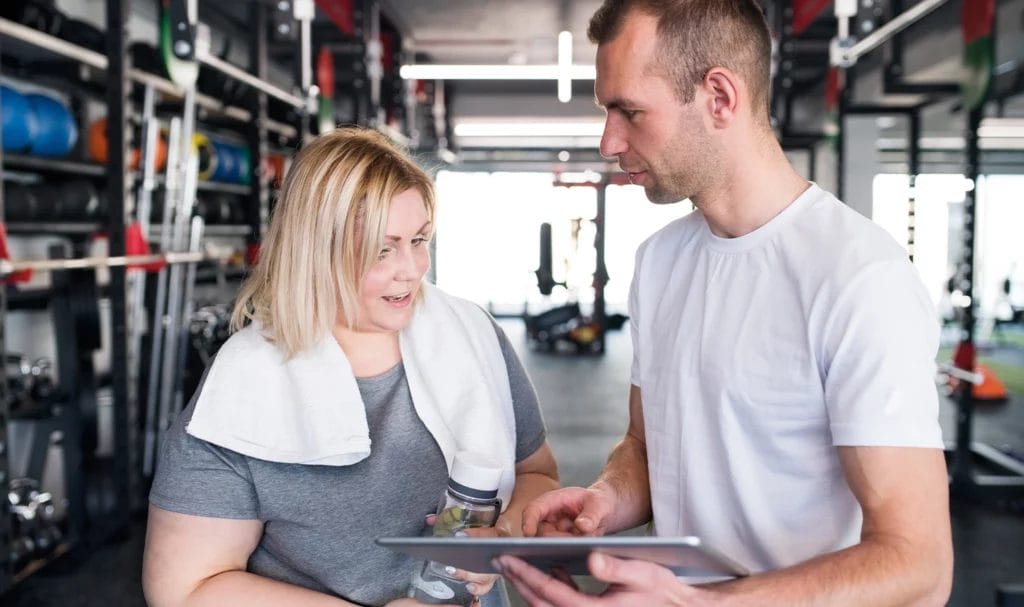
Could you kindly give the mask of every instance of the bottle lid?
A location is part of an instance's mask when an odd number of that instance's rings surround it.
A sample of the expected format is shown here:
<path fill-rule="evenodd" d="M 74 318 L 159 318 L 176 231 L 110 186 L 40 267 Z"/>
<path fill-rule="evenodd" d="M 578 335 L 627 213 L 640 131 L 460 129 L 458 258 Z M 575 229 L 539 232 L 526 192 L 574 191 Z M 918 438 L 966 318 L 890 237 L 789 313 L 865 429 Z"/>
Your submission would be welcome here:
<path fill-rule="evenodd" d="M 491 457 L 479 453 L 467 451 L 456 452 L 451 470 L 448 484 L 453 491 L 467 497 L 475 499 L 492 499 L 496 497 L 503 470 L 501 465 Z"/>

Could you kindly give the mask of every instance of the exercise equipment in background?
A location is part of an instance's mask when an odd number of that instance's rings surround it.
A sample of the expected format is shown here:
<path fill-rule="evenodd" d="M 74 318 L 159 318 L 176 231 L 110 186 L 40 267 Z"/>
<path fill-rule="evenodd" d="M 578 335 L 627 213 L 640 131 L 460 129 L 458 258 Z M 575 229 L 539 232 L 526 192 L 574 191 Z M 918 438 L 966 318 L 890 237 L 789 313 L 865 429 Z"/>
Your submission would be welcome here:
<path fill-rule="evenodd" d="M 10 87 L 0 85 L 0 102 L 3 108 L 3 150 L 9 152 L 26 152 L 37 156 L 56 157 L 66 156 L 73 148 L 78 138 L 78 128 L 69 110 L 65 104 L 50 96 L 37 93 L 24 94 Z"/>
<path fill-rule="evenodd" d="M 252 162 L 250 152 L 246 147 L 214 138 L 202 133 L 195 133 L 192 139 L 192 144 L 199 157 L 199 171 L 198 175 L 201 180 L 225 183 L 233 183 L 247 185 L 251 183 Z"/>
<path fill-rule="evenodd" d="M 85 179 L 74 179 L 69 181 L 40 183 L 31 185 L 9 182 L 3 183 L 5 198 L 5 216 L 9 221 L 32 222 L 65 221 L 96 221 L 106 218 L 108 213 L 108 200 L 104 193 L 96 188 L 92 181 Z"/>
<path fill-rule="evenodd" d="M 531 342 L 542 350 L 555 351 L 562 345 L 567 345 L 577 353 L 602 353 L 604 349 L 604 335 L 606 331 L 621 329 L 628 318 L 621 314 L 605 315 L 603 308 L 603 298 L 599 307 L 596 300 L 594 313 L 590 315 L 583 314 L 578 301 L 571 301 L 563 305 L 553 307 L 536 315 L 524 314 L 526 333 Z M 552 233 L 550 223 L 542 223 L 540 229 L 540 264 L 535 273 L 540 294 L 550 296 L 557 285 L 568 289 L 566 282 L 556 281 L 553 274 Z M 599 280 L 607 280 L 603 273 L 603 264 L 599 263 L 594 279 L 595 290 Z M 574 238 L 579 236 L 579 221 L 575 221 L 573 226 Z"/>
<path fill-rule="evenodd" d="M 87 154 L 90 159 L 101 164 L 106 164 L 109 157 L 107 121 L 105 116 L 93 122 L 88 129 L 87 138 Z M 155 168 L 158 172 L 165 167 L 167 152 L 167 146 L 165 137 L 161 133 L 156 139 L 156 163 Z M 141 154 L 139 147 L 133 144 L 131 148 L 131 155 L 128 167 L 132 170 L 138 170 Z"/>
<path fill-rule="evenodd" d="M 33 93 L 25 96 L 29 106 L 29 111 L 35 116 L 35 130 L 28 147 L 28 152 L 34 155 L 52 157 L 64 157 L 71 151 L 78 139 L 78 128 L 69 110 L 64 104 L 52 97 L 45 95 Z"/>
<path fill-rule="evenodd" d="M 15 89 L 0 85 L 0 115 L 2 115 L 2 128 L 3 148 L 4 152 L 21 152 L 28 148 L 36 131 L 36 116 L 31 112 L 29 103 L 26 97 Z"/>

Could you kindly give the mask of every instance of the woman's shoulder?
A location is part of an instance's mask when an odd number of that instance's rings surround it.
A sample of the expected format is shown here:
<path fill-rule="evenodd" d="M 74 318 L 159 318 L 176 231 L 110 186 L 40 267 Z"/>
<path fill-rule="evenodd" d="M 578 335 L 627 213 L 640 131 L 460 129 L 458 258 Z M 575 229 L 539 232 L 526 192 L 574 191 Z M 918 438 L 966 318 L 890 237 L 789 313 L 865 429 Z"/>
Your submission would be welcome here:
<path fill-rule="evenodd" d="M 248 360 L 250 364 L 256 362 L 281 363 L 284 359 L 283 352 L 271 341 L 267 338 L 258 325 L 252 323 L 232 334 L 225 342 L 218 351 L 215 361 L 233 361 L 237 359 Z"/>

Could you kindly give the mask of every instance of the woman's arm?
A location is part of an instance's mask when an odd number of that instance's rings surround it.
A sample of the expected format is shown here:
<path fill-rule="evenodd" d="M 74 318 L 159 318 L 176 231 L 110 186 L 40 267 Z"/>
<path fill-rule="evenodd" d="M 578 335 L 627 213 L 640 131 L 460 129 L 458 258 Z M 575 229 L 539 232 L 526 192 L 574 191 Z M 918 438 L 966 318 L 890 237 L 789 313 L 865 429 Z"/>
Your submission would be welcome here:
<path fill-rule="evenodd" d="M 154 607 L 166 607 L 244 605 L 251 607 L 300 605 L 312 607 L 334 607 L 352 604 L 340 599 L 246 572 L 248 559 L 262 537 L 263 523 L 257 520 L 238 520 L 185 515 L 150 505 L 143 565 L 143 588 L 147 603 Z"/>
<path fill-rule="evenodd" d="M 529 456 L 516 464 L 516 482 L 508 506 L 497 522 L 496 527 L 499 535 L 510 536 L 522 536 L 522 512 L 525 506 L 538 496 L 559 487 L 559 480 L 556 461 L 546 440 L 545 442 Z"/>

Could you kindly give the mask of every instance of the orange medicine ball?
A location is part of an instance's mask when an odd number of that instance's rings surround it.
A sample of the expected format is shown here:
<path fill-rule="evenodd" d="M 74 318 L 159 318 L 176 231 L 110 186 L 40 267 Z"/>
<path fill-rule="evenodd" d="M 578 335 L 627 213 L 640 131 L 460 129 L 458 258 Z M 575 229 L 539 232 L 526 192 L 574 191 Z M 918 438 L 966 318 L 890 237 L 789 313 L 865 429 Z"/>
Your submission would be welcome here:
<path fill-rule="evenodd" d="M 92 123 L 88 131 L 87 150 L 89 156 L 93 161 L 103 164 L 108 163 L 109 153 L 107 135 L 107 118 L 102 118 Z M 167 146 L 164 138 L 161 133 L 157 138 L 156 157 L 156 171 L 162 170 L 166 164 Z M 138 167 L 141 154 L 137 147 L 132 147 L 129 168 L 135 171 Z"/>

